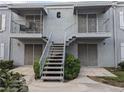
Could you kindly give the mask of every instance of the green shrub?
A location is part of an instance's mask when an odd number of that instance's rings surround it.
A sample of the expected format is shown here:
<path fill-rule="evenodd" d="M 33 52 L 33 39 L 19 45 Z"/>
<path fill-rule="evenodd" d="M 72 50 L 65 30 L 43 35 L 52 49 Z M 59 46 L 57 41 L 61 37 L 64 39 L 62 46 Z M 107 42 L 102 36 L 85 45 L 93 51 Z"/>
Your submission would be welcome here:
<path fill-rule="evenodd" d="M 9 72 L 9 70 L 5 69 L 0 69 L 0 92 L 27 92 L 28 90 L 28 85 L 27 87 L 26 82 L 24 78 L 22 78 L 23 76 L 21 74 L 17 73 Z"/>
<path fill-rule="evenodd" d="M 35 75 L 35 79 L 39 79 L 40 77 L 40 65 L 38 57 L 37 59 L 35 59 L 33 66 L 34 71 Z"/>
<path fill-rule="evenodd" d="M 79 59 L 77 59 L 72 55 L 70 54 L 66 56 L 65 63 L 64 77 L 66 80 L 71 80 L 77 77 L 80 71 L 80 63 Z"/>
<path fill-rule="evenodd" d="M 118 65 L 123 71 L 124 69 L 124 60 L 122 63 L 121 61 Z"/>
<path fill-rule="evenodd" d="M 14 68 L 13 61 L 11 60 L 0 60 L 0 69 L 10 69 Z"/>

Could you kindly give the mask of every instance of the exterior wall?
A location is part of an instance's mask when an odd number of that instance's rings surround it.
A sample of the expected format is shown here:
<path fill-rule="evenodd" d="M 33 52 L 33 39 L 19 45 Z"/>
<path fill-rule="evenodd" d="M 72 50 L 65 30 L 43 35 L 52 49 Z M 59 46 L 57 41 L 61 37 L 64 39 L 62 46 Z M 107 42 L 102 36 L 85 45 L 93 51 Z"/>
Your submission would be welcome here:
<path fill-rule="evenodd" d="M 58 42 L 63 43 L 65 32 L 67 32 L 69 29 L 72 33 L 73 32 L 75 31 L 74 26 L 74 25 L 68 29 L 67 28 L 73 24 L 74 24 L 76 20 L 74 19 L 76 18 L 74 14 L 73 13 L 73 6 L 62 6 L 64 7 L 59 6 L 55 7 L 53 6 L 51 7 L 46 7 L 48 10 L 48 14 L 49 15 L 45 16 L 44 21 L 44 33 L 45 35 L 49 35 L 51 33 L 49 32 L 54 32 L 52 38 L 55 42 Z M 61 12 L 61 17 L 59 18 L 57 18 L 56 14 L 58 13 L 56 12 Z"/>
<path fill-rule="evenodd" d="M 9 37 L 10 33 L 11 19 L 11 11 L 6 8 L 2 9 L 4 8 L 0 8 L 0 14 L 5 14 L 6 15 L 5 26 L 5 31 L 1 32 L 0 33 L 0 43 L 4 43 L 4 59 L 7 60 L 9 59 L 9 45 L 10 41 L 9 43 L 10 39 Z"/>
<path fill-rule="evenodd" d="M 11 39 L 11 60 L 14 60 L 14 64 L 17 65 L 24 65 L 24 43 L 23 43 L 16 39 Z"/>
<path fill-rule="evenodd" d="M 116 46 L 117 50 L 117 55 L 116 53 L 117 59 L 117 63 L 121 62 L 121 43 L 124 43 L 124 29 L 120 29 L 120 13 L 119 15 L 120 11 L 123 12 L 124 12 L 124 5 L 120 6 L 117 6 L 115 10 L 116 12 L 116 16 L 115 14 L 116 18 L 116 21 L 115 19 L 116 23 L 116 36 L 117 40 L 116 38 L 117 42 Z M 121 4 L 120 3 L 120 5 L 121 5 Z M 124 15 L 123 14 L 123 16 L 124 16 Z"/>

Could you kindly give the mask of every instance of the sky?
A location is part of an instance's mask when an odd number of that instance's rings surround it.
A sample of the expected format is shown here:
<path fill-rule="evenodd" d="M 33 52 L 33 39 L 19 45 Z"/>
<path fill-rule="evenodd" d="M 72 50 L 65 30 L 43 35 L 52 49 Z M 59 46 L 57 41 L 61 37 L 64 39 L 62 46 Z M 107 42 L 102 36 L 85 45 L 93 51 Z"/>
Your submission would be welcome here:
<path fill-rule="evenodd" d="M 86 1 L 116 1 L 114 0 L 0 0 L 0 5 L 2 2 L 2 4 L 15 3 L 24 3 L 37 2 L 73 2 Z M 119 1 L 124 1 L 124 0 L 116 0 Z"/>

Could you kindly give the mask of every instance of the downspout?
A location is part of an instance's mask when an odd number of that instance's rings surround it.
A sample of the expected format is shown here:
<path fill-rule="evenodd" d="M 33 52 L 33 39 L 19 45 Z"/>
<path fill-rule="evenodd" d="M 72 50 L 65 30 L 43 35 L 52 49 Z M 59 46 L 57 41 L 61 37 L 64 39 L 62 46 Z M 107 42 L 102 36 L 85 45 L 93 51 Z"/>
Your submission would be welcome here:
<path fill-rule="evenodd" d="M 117 52 L 118 54 L 117 49 L 117 37 L 116 24 L 116 8 L 117 2 L 113 2 L 112 8 L 113 10 L 113 36 L 114 50 L 114 65 L 116 69 L 117 67 L 117 63 L 118 61 Z"/>
<path fill-rule="evenodd" d="M 11 60 L 11 39 L 10 35 L 9 36 L 9 60 Z M 10 22 L 10 27 L 9 34 L 12 34 L 11 33 L 11 30 L 13 30 L 12 27 L 12 11 L 10 9 L 11 14 L 10 12 L 11 15 L 10 16 L 11 19 L 9 20 Z"/>

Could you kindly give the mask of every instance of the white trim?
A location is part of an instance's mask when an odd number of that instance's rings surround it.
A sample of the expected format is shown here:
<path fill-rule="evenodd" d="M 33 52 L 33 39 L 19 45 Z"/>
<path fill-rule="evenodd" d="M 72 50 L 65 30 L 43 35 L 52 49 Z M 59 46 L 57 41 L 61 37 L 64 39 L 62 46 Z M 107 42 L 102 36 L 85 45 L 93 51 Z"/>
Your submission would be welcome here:
<path fill-rule="evenodd" d="M 86 27 L 87 25 L 86 29 L 86 33 L 88 33 L 88 14 L 86 14 Z"/>
<path fill-rule="evenodd" d="M 33 65 L 34 63 L 34 59 L 35 61 L 34 56 L 34 47 L 35 47 L 33 43 Z"/>
<path fill-rule="evenodd" d="M 121 43 L 120 48 L 121 46 L 121 61 L 124 61 L 124 43 Z"/>
<path fill-rule="evenodd" d="M 76 22 L 77 26 L 76 24 L 76 30 L 75 31 L 78 31 L 76 32 L 77 34 L 79 29 L 78 28 L 78 11 L 76 9 Z"/>
<path fill-rule="evenodd" d="M 44 8 L 49 9 L 73 9 L 75 7 L 71 6 L 63 5 L 65 6 L 47 6 Z"/>
<path fill-rule="evenodd" d="M 123 11 L 121 11 L 119 12 L 120 18 L 120 28 L 123 29 L 124 29 L 124 15 Z"/>
<path fill-rule="evenodd" d="M 2 31 L 6 30 L 5 29 L 6 19 L 6 15 L 4 14 L 2 14 Z"/>
<path fill-rule="evenodd" d="M 0 59 L 3 60 L 4 58 L 4 43 L 1 43 L 0 46 Z"/>
<path fill-rule="evenodd" d="M 98 26 L 98 15 L 96 13 L 96 29 L 97 31 L 95 32 L 99 32 L 98 29 L 99 31 Z"/>

